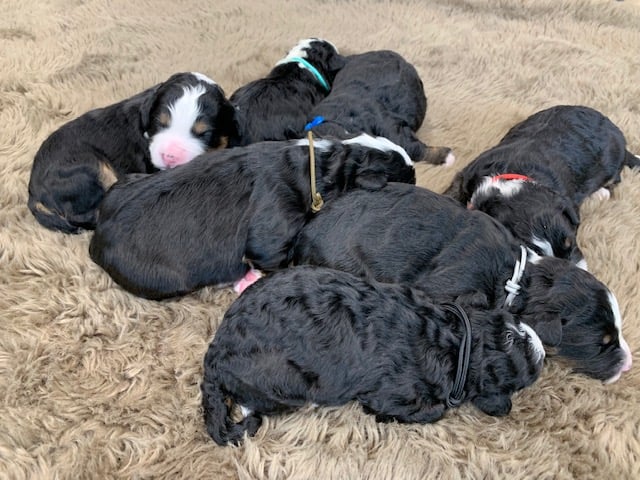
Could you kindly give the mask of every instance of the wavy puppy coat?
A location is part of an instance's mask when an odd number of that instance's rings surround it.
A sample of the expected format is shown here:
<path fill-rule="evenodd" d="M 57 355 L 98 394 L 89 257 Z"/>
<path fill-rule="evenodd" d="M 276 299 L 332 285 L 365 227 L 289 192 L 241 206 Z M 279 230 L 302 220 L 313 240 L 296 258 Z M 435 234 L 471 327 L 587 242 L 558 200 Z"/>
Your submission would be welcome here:
<path fill-rule="evenodd" d="M 461 295 L 485 295 L 490 308 L 507 308 L 517 319 L 533 326 L 545 345 L 556 350 L 558 355 L 569 360 L 577 371 L 606 382 L 616 381 L 631 365 L 631 353 L 621 331 L 622 320 L 615 295 L 591 274 L 564 259 L 529 254 L 521 279 L 519 294 L 507 302 L 510 293 L 505 289 L 506 282 L 513 277 L 515 264 L 521 257 L 520 245 L 503 225 L 482 212 L 466 209 L 453 199 L 416 186 L 389 184 L 378 193 L 352 192 L 330 204 L 305 225 L 295 246 L 293 260 L 294 264 L 311 264 L 331 267 L 380 281 L 407 284 L 424 291 L 431 297 L 440 301 L 450 301 Z"/>
<path fill-rule="evenodd" d="M 96 212 L 107 188 L 128 173 L 146 173 L 188 162 L 196 155 L 209 149 L 224 146 L 229 136 L 233 134 L 233 109 L 218 85 L 200 73 L 177 73 L 167 80 L 132 97 L 107 107 L 92 110 L 67 123 L 51 134 L 43 143 L 36 154 L 31 172 L 28 205 L 35 218 L 45 227 L 67 233 L 76 233 L 83 229 L 94 229 L 96 221 Z"/>
<path fill-rule="evenodd" d="M 511 408 L 511 394 L 535 382 L 543 366 L 544 350 L 537 335 L 527 325 L 517 322 L 507 312 L 490 312 L 472 305 L 457 306 L 464 311 L 453 312 L 433 303 L 420 292 L 406 287 L 368 282 L 343 272 L 311 267 L 296 267 L 265 277 L 253 285 L 235 301 L 225 315 L 205 356 L 202 389 L 205 422 L 212 439 L 220 445 L 239 442 L 245 431 L 253 436 L 261 424 L 262 416 L 292 411 L 307 404 L 339 405 L 356 400 L 379 421 L 425 423 L 439 421 L 449 406 L 458 405 L 451 399 L 470 402 L 489 415 L 507 415 Z M 459 355 L 464 337 L 471 345 L 467 376 L 456 382 Z M 245 418 L 237 424 L 232 420 L 230 404 L 241 405 Z M 470 333 L 465 327 L 461 315 L 469 315 Z"/>
<path fill-rule="evenodd" d="M 540 111 L 511 128 L 497 145 L 484 152 L 458 173 L 445 193 L 473 208 L 486 212 L 508 227 L 514 235 L 539 254 L 567 258 L 585 269 L 587 264 L 575 240 L 579 223 L 579 205 L 591 194 L 609 198 L 609 188 L 620 182 L 620 172 L 624 166 L 637 167 L 640 161 L 627 150 L 624 135 L 607 117 L 588 107 L 562 105 Z M 515 178 L 506 174 L 517 174 Z"/>
<path fill-rule="evenodd" d="M 101 266 L 124 288 L 143 297 L 158 299 L 185 294 L 203 286 L 225 284 L 237 281 L 247 273 L 250 265 L 262 270 L 269 271 L 286 266 L 292 241 L 311 214 L 309 144 L 306 139 L 286 142 L 265 142 L 204 154 L 183 167 L 115 184 L 106 196 L 100 208 L 99 219 L 89 250 L 92 259 Z M 364 135 L 348 141 L 315 141 L 317 188 L 327 204 L 349 188 L 380 189 L 389 181 L 415 182 L 415 171 L 409 158 L 401 148 L 385 139 L 376 139 Z"/>
<path fill-rule="evenodd" d="M 313 106 L 328 94 L 335 76 L 344 63 L 344 57 L 339 54 L 335 46 L 328 41 L 316 38 L 310 38 L 301 41 L 289 51 L 285 58 L 279 61 L 269 74 L 264 78 L 255 80 L 239 88 L 231 95 L 230 100 L 236 110 L 236 120 L 238 136 L 231 141 L 232 146 L 242 146 L 262 141 L 284 140 L 302 137 L 307 117 Z"/>
<path fill-rule="evenodd" d="M 427 108 L 427 100 L 422 82 L 414 66 L 397 53 L 389 50 L 367 52 L 346 57 L 345 66 L 336 74 L 331 91 L 310 113 L 309 119 L 321 116 L 327 121 L 313 129 L 318 136 L 329 135 L 343 138 L 363 133 L 386 137 L 404 148 L 413 161 L 425 161 L 429 163 L 451 165 L 455 159 L 449 147 L 429 147 L 417 138 L 416 133 L 423 123 Z"/>

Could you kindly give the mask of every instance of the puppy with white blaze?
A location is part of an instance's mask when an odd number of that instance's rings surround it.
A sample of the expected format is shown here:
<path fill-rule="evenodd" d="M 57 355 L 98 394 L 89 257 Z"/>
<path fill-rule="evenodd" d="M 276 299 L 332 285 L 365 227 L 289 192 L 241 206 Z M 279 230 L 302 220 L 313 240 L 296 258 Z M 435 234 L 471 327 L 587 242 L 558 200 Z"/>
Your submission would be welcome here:
<path fill-rule="evenodd" d="M 334 45 L 324 39 L 310 38 L 301 41 L 288 52 L 276 65 L 266 77 L 255 80 L 239 88 L 231 95 L 230 100 L 236 110 L 236 120 L 238 136 L 231 141 L 232 146 L 241 146 L 261 141 L 284 140 L 302 137 L 308 114 L 316 103 L 326 96 L 331 89 L 335 75 L 343 67 L 344 59 Z"/>
<path fill-rule="evenodd" d="M 309 404 L 334 406 L 356 401 L 379 421 L 396 421 L 404 423 L 430 423 L 439 420 L 448 409 L 469 401 L 486 414 L 500 416 L 508 414 L 512 406 L 511 394 L 532 384 L 540 375 L 545 354 L 539 339 L 533 330 L 504 311 L 490 311 L 469 301 L 443 304 L 434 303 L 420 291 L 403 286 L 366 281 L 344 272 L 314 267 L 294 267 L 268 276 L 255 283 L 233 303 L 225 315 L 205 356 L 202 401 L 206 426 L 211 437 L 217 444 L 240 443 L 245 432 L 253 436 L 262 423 L 262 416 L 290 412 Z M 238 424 L 232 418 L 234 405 L 242 410 L 244 417 Z"/>
<path fill-rule="evenodd" d="M 427 109 L 427 99 L 422 81 L 415 67 L 396 52 L 385 50 L 367 52 L 346 57 L 344 67 L 336 74 L 331 91 L 309 114 L 309 120 L 320 117 L 326 120 L 312 130 L 319 136 L 328 135 L 343 138 L 364 133 L 385 137 L 404 148 L 413 161 L 423 161 L 433 164 L 453 165 L 455 157 L 449 147 L 433 147 L 425 145 L 417 136 L 416 132 L 424 122 Z"/>
<path fill-rule="evenodd" d="M 407 284 L 423 291 L 436 301 L 451 301 L 463 295 L 484 295 L 490 309 L 505 309 L 535 330 L 550 353 L 567 360 L 576 371 L 609 383 L 617 380 L 632 364 L 631 351 L 623 336 L 621 315 L 615 295 L 591 274 L 565 259 L 538 255 L 522 246 L 504 226 L 483 212 L 467 209 L 453 199 L 413 185 L 389 184 L 377 193 L 353 191 L 334 201 L 308 222 L 298 236 L 292 259 L 294 264 L 311 264 L 339 269 L 367 278 L 383 282 Z"/>
<path fill-rule="evenodd" d="M 560 105 L 538 112 L 511 128 L 497 145 L 484 152 L 458 173 L 446 193 L 471 208 L 484 211 L 508 227 L 517 238 L 539 254 L 566 258 L 586 269 L 586 262 L 576 240 L 579 222 L 579 206 L 590 195 L 604 199 L 609 198 L 611 188 L 620 181 L 622 167 L 640 167 L 640 160 L 627 150 L 625 137 L 618 127 L 600 112 L 585 106 Z"/>
<path fill-rule="evenodd" d="M 239 291 L 258 276 L 253 269 L 271 271 L 288 266 L 291 245 L 301 228 L 313 214 L 309 140 L 304 139 L 281 142 L 264 142 L 204 154 L 182 167 L 144 176 L 137 176 L 118 182 L 109 190 L 99 209 L 98 222 L 89 247 L 90 257 L 108 272 L 120 286 L 135 294 L 154 300 L 186 294 L 206 285 L 224 285 L 236 282 Z M 378 190 L 390 181 L 415 183 L 415 170 L 405 151 L 387 140 L 363 135 L 348 141 L 319 140 L 314 143 L 316 189 L 326 205 L 349 189 L 359 188 Z"/>
<path fill-rule="evenodd" d="M 67 123 L 51 134 L 42 144 L 34 158 L 28 189 L 29 194 L 28 205 L 35 218 L 45 227 L 67 233 L 77 233 L 83 229 L 95 229 L 97 209 L 106 191 L 118 180 L 131 173 L 149 173 L 187 163 L 196 156 L 211 149 L 225 147 L 230 136 L 234 136 L 233 108 L 220 87 L 212 80 L 200 73 L 177 73 L 165 81 L 130 98 L 109 106 L 92 110 Z"/>

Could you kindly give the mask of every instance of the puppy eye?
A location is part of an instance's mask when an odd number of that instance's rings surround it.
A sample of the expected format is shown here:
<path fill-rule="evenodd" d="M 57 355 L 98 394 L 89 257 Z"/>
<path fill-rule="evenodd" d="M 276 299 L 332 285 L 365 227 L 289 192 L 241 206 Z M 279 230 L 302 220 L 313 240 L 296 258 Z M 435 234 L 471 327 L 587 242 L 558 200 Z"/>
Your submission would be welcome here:
<path fill-rule="evenodd" d="M 203 121 L 198 121 L 192 126 L 192 131 L 195 135 L 199 136 L 203 135 L 209 131 L 210 129 L 211 131 L 211 126 L 205 122 Z"/>
<path fill-rule="evenodd" d="M 171 120 L 171 118 L 169 114 L 165 112 L 162 112 L 158 117 L 158 122 L 162 128 L 168 128 L 170 124 Z"/>

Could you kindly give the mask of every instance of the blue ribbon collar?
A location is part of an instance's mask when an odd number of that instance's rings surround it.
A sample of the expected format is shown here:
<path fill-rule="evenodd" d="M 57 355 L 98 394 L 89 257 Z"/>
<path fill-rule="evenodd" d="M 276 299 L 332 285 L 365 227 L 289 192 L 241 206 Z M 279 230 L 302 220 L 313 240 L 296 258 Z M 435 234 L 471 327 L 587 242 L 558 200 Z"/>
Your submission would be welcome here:
<path fill-rule="evenodd" d="M 305 59 L 301 57 L 291 57 L 287 59 L 287 62 L 295 62 L 299 64 L 303 67 L 310 71 L 325 90 L 330 91 L 330 87 L 328 83 L 319 71 L 310 63 Z"/>

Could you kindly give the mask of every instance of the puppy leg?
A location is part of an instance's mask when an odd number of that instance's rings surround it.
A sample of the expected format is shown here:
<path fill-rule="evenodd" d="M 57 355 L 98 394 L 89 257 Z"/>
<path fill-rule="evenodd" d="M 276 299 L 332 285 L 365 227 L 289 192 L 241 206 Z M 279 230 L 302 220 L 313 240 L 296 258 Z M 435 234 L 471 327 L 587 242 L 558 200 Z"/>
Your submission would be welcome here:
<path fill-rule="evenodd" d="M 374 398 L 366 402 L 361 400 L 362 405 L 365 412 L 376 416 L 376 421 L 385 423 L 395 421 L 402 423 L 417 423 L 422 424 L 435 422 L 442 418 L 445 412 L 445 408 L 444 404 L 440 404 L 432 405 L 424 402 L 420 399 L 412 399 L 400 398 L 394 395 L 395 401 L 389 401 L 389 398 L 380 399 Z"/>
<path fill-rule="evenodd" d="M 244 276 L 243 278 L 235 282 L 233 286 L 234 291 L 238 294 L 244 293 L 244 290 L 261 278 L 263 275 L 261 271 L 251 268 Z"/>

